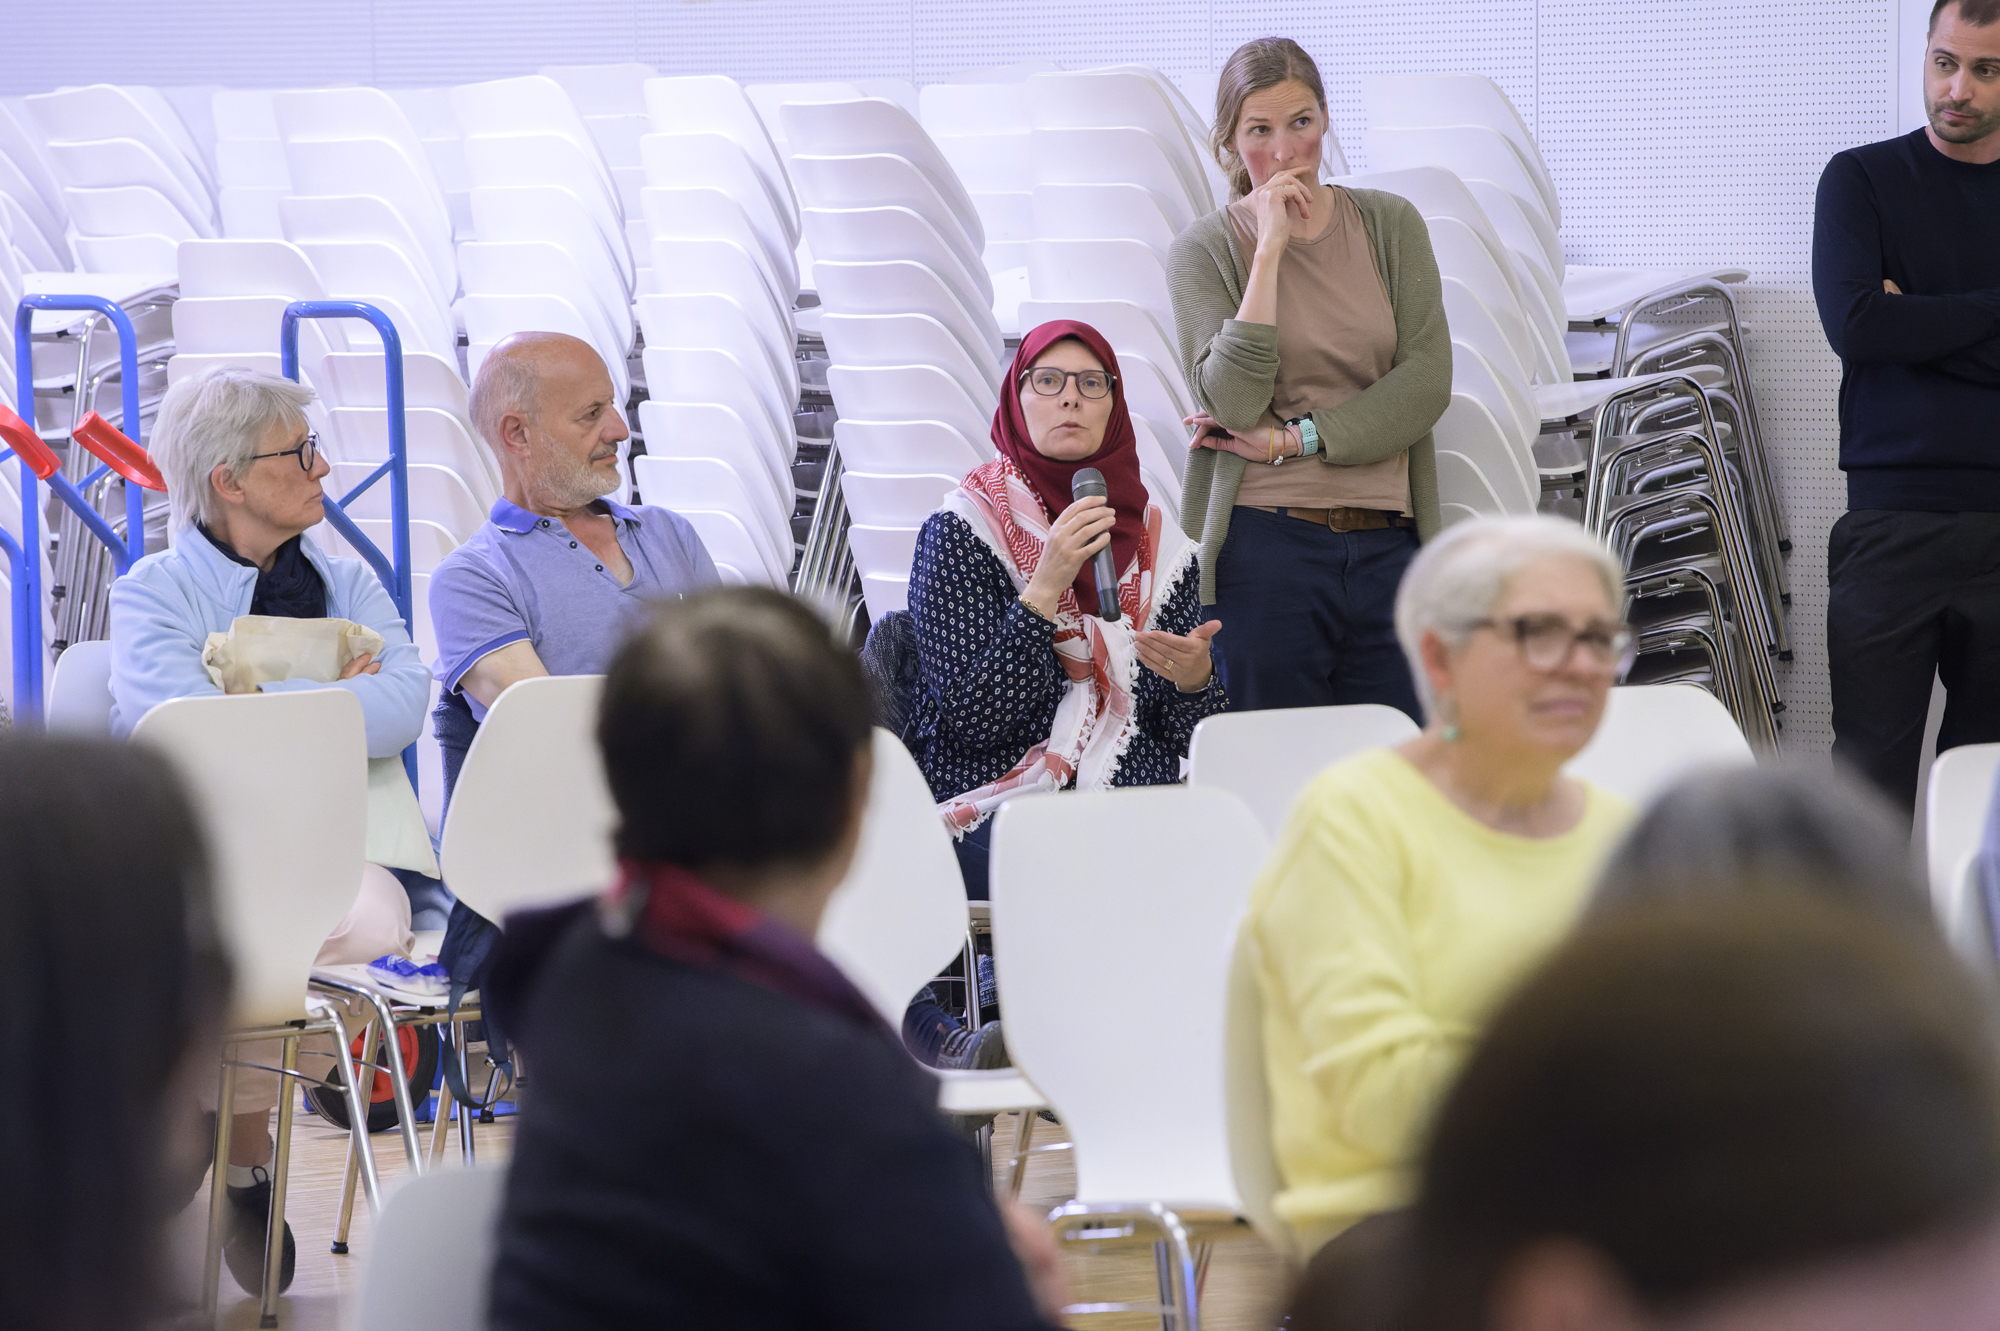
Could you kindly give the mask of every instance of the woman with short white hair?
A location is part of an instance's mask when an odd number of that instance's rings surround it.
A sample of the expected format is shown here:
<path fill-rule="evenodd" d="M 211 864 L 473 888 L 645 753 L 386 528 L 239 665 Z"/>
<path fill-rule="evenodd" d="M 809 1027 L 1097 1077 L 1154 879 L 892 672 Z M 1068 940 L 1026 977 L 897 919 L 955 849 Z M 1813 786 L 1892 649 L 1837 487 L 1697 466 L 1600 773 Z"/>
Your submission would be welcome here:
<path fill-rule="evenodd" d="M 304 412 L 314 393 L 297 383 L 247 369 L 228 367 L 173 385 L 162 402 L 150 447 L 169 487 L 172 547 L 144 558 L 111 586 L 112 730 L 122 738 L 154 706 L 176 698 L 222 694 L 203 661 L 210 634 L 229 634 L 241 615 L 350 620 L 381 635 L 381 652 L 356 656 L 335 679 L 293 678 L 261 683 L 262 693 L 343 688 L 360 701 L 370 758 L 391 760 L 421 735 L 431 678 L 394 603 L 372 569 L 359 559 L 327 556 L 304 533 L 323 519 L 321 480 L 330 470 Z M 245 1070 L 237 1077 L 228 1179 L 233 1218 L 224 1252 L 232 1274 L 249 1294 L 260 1293 L 270 1186 L 264 1167 L 273 1149 L 266 1120 L 279 1092 L 277 1076 Z M 368 865 L 353 910 L 320 951 L 317 964 L 365 963 L 411 951 L 410 897 L 386 868 Z M 281 1285 L 291 1280 L 294 1244 L 287 1228 Z M 271 1064 L 251 1045 L 245 1061 Z M 422 864 L 390 858 L 386 862 L 421 869 Z"/>
<path fill-rule="evenodd" d="M 1561 772 L 1595 732 L 1611 686 L 1631 661 L 1621 570 L 1602 545 L 1569 521 L 1537 517 L 1466 522 L 1424 546 L 1402 580 L 1394 619 L 1430 724 L 1398 748 L 1369 751 L 1328 768 L 1301 794 L 1253 892 L 1246 925 L 1263 995 L 1265 1052 L 1276 1152 L 1285 1181 L 1276 1207 L 1310 1251 L 1356 1221 L 1407 1203 L 1420 1130 L 1493 1005 L 1571 928 L 1602 861 L 1633 815 L 1625 800 Z"/>

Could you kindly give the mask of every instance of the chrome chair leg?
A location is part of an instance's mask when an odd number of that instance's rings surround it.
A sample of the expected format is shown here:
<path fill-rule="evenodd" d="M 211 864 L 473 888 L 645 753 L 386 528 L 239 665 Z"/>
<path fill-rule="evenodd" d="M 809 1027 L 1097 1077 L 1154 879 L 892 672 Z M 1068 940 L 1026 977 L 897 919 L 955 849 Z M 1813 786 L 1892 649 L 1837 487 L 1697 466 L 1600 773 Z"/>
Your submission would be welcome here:
<path fill-rule="evenodd" d="M 335 1254 L 345 1254 L 349 1251 L 348 1242 L 359 1174 L 359 1160 L 350 1135 L 346 1150 L 343 1187 L 335 1234 L 330 1250 Z"/>
<path fill-rule="evenodd" d="M 457 1108 L 460 1140 L 463 1162 L 468 1169 L 475 1165 L 475 1148 L 473 1128 L 474 1111 L 470 1106 L 460 1103 Z M 453 1025 L 453 1042 L 459 1070 L 461 1084 L 466 1086 L 468 1094 L 472 1094 L 469 1081 L 469 1061 L 463 1020 L 454 1020 Z"/>
<path fill-rule="evenodd" d="M 259 1328 L 268 1329 L 278 1327 L 277 1306 L 282 1271 L 285 1225 L 285 1205 L 289 1173 L 289 1154 L 294 1111 L 299 1091 L 295 1077 L 300 1036 L 293 1034 L 282 1041 L 280 1093 L 271 1173 Z"/>
<path fill-rule="evenodd" d="M 344 1011 L 338 1003 L 322 1000 L 324 1014 L 333 1026 L 338 1047 L 337 1052 L 343 1075 L 350 1118 L 350 1145 L 359 1158 L 361 1180 L 372 1213 L 379 1214 L 381 1206 L 380 1183 L 367 1130 L 368 1103 L 359 1083 L 361 1071 L 352 1055 L 352 1043 Z"/>
<path fill-rule="evenodd" d="M 205 1323 L 212 1326 L 218 1309 L 221 1256 L 227 1220 L 227 1170 L 232 1138 L 235 1065 L 232 1059 L 233 1047 L 225 1044 L 220 1070 L 206 1244 L 203 1272 L 203 1311 Z"/>
<path fill-rule="evenodd" d="M 435 1169 L 443 1158 L 446 1136 L 455 1101 L 447 1084 L 440 1083 L 436 1088 L 434 1118 L 428 1155 L 427 1168 Z"/>

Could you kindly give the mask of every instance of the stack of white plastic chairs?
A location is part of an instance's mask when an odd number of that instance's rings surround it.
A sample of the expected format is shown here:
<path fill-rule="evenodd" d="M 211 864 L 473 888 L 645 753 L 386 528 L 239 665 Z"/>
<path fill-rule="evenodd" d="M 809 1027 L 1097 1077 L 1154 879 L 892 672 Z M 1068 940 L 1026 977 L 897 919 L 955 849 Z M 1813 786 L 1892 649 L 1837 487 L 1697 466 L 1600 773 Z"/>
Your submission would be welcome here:
<path fill-rule="evenodd" d="M 1565 269 L 1557 235 L 1560 216 L 1553 186 L 1532 139 L 1502 91 L 1480 75 L 1381 76 L 1364 84 L 1371 172 L 1340 182 L 1401 194 L 1425 215 L 1438 261 L 1454 344 L 1454 400 L 1436 430 L 1440 492 L 1449 521 L 1480 513 L 1521 511 L 1550 494 L 1582 497 L 1555 501 L 1608 539 L 1630 570 L 1642 656 L 1634 678 L 1703 682 L 1728 703 L 1747 733 L 1774 744 L 1780 699 L 1770 659 L 1790 649 L 1784 614 L 1783 530 L 1756 427 L 1740 333 L 1725 283 L 1742 278 L 1737 269 L 1684 274 L 1652 269 Z M 1582 330 L 1610 326 L 1608 356 Z M 1679 322 L 1653 323 L 1663 309 L 1677 309 Z"/>
<path fill-rule="evenodd" d="M 627 239 L 623 204 L 596 142 L 561 85 L 547 76 L 537 75 L 455 87 L 450 99 L 463 133 L 469 181 L 472 237 L 459 247 L 470 375 L 493 343 L 516 331 L 537 330 L 567 333 L 592 343 L 606 363 L 621 405 L 631 396 L 627 361 L 633 346 L 634 265 Z"/>
<path fill-rule="evenodd" d="M 1053 62 L 1036 61 L 995 69 L 966 71 L 924 88 L 920 95 L 921 118 L 927 131 L 953 167 L 981 219 L 986 238 L 984 259 L 996 287 L 995 315 L 1004 331 L 1018 332 L 1017 304 L 1026 296 L 1030 245 L 1034 237 L 1033 194 L 1035 173 L 1030 154 L 1031 125 L 1021 83 L 1031 75 L 1060 69 Z"/>
<path fill-rule="evenodd" d="M 456 361 L 457 329 L 452 306 L 459 287 L 451 215 L 429 155 L 405 111 L 391 95 L 378 89 L 356 87 L 276 93 L 272 101 L 293 193 L 278 202 L 285 238 L 303 250 L 331 298 L 363 301 L 384 311 L 394 324 L 406 352 L 424 352 Z M 347 336 L 365 345 L 372 336 L 357 325 Z"/>
<path fill-rule="evenodd" d="M 96 273 L 170 274 L 175 246 L 182 240 L 217 235 L 214 180 L 194 136 L 158 89 L 100 84 L 26 97 L 27 110 L 39 128 L 54 177 L 60 182 L 73 231 L 72 243 L 82 269 Z"/>
<path fill-rule="evenodd" d="M 652 66 L 636 63 L 577 66 L 549 66 L 539 71 L 563 87 L 596 145 L 609 172 L 625 218 L 628 247 L 636 270 L 635 289 L 645 291 L 651 264 L 641 193 L 646 184 L 640 142 L 652 129 L 645 102 L 644 84 L 658 74 Z"/>
<path fill-rule="evenodd" d="M 642 362 L 648 400 L 639 409 L 646 452 L 634 469 L 643 498 L 678 511 L 694 525 L 726 580 L 787 586 L 796 555 L 791 523 L 796 493 L 791 472 L 798 448 L 793 416 L 800 398 L 794 308 L 799 292 L 797 206 L 777 151 L 743 88 L 723 75 L 649 79 L 643 89 L 651 131 L 639 141 L 644 178 L 641 200 L 652 274 L 637 304 L 646 344 Z"/>
<path fill-rule="evenodd" d="M 66 271 L 75 265 L 67 238 L 68 217 L 61 184 L 53 173 L 38 124 L 28 111 L 25 99 L 0 100 L 0 240 L 13 254 L 12 264 L 22 272 Z"/>
<path fill-rule="evenodd" d="M 224 90 L 215 94 L 211 113 L 218 137 L 215 144 L 220 234 L 229 239 L 284 239 L 280 202 L 292 192 L 284 145 L 272 105 L 273 92 Z"/>
<path fill-rule="evenodd" d="M 780 107 L 820 298 L 820 331 L 827 350 L 849 545 L 871 619 L 904 607 L 918 529 L 965 473 L 994 455 L 989 436 L 1006 349 L 992 310 L 993 285 L 983 260 L 982 220 L 948 162 L 906 106 L 886 98 L 859 98 L 835 102 L 793 102 Z"/>

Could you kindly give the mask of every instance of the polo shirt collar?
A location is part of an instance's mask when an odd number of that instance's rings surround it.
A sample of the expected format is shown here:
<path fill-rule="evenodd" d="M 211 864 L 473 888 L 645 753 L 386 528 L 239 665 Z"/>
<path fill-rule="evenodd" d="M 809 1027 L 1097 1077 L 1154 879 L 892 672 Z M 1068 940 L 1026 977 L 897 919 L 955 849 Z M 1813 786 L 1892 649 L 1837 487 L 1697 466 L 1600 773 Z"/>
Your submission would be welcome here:
<path fill-rule="evenodd" d="M 518 506 L 503 496 L 496 500 L 489 513 L 489 521 L 502 530 L 517 535 L 530 534 L 542 520 L 536 515 Z M 622 524 L 633 524 L 639 521 L 636 512 L 606 497 L 596 501 L 604 505 L 609 515 Z"/>

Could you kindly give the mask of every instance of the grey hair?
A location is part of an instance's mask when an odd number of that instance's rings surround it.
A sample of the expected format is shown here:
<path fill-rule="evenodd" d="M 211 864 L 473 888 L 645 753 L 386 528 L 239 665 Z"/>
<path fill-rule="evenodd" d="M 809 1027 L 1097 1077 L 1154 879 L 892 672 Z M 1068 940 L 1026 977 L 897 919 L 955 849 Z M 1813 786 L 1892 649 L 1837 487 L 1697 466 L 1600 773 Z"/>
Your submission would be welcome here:
<path fill-rule="evenodd" d="M 1549 516 L 1474 519 L 1455 525 L 1425 545 L 1404 574 L 1395 606 L 1395 631 L 1411 668 L 1416 691 L 1428 714 L 1436 704 L 1420 654 L 1424 634 L 1432 631 L 1453 648 L 1464 643 L 1473 623 L 1488 616 L 1499 602 L 1511 577 L 1529 564 L 1544 558 L 1567 558 L 1586 563 L 1600 578 L 1613 613 L 1621 613 L 1625 598 L 1623 570 L 1604 545 L 1573 521 Z"/>
<path fill-rule="evenodd" d="M 533 357 L 510 353 L 510 349 L 502 345 L 484 357 L 472 383 L 468 405 L 473 424 L 479 435 L 496 457 L 505 456 L 500 431 L 501 421 L 507 414 L 521 414 L 533 419 L 538 417 L 540 377 Z"/>
<path fill-rule="evenodd" d="M 162 398 L 149 448 L 168 485 L 172 528 L 178 533 L 198 521 L 212 528 L 220 522 L 222 501 L 209 482 L 214 467 L 225 466 L 232 480 L 240 479 L 273 423 L 281 423 L 291 432 L 306 426 L 305 407 L 315 399 L 314 391 L 298 383 L 245 367 L 223 366 L 173 385 Z"/>

